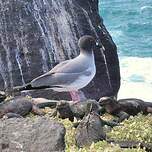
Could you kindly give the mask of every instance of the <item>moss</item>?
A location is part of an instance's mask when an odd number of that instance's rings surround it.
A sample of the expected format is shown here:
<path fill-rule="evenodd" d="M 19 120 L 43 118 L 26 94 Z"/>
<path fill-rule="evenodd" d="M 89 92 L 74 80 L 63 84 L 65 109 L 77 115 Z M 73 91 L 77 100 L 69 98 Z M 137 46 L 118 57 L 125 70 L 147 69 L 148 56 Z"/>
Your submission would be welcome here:
<path fill-rule="evenodd" d="M 114 139 L 129 140 L 134 140 L 143 142 L 147 142 L 152 143 L 152 116 L 150 115 L 145 116 L 141 114 L 138 115 L 134 117 L 131 117 L 127 120 L 124 121 L 121 125 L 121 126 L 114 127 L 111 132 L 108 133 L 108 135 L 109 137 Z"/>
<path fill-rule="evenodd" d="M 125 120 L 120 126 L 116 127 L 114 127 L 108 134 L 107 132 L 107 136 L 114 139 L 123 140 L 132 140 L 137 141 L 152 142 L 152 122 L 151 115 L 144 116 L 140 114 L 139 115 L 134 117 L 130 117 L 129 120 Z M 110 144 L 105 141 L 101 141 L 96 143 L 92 143 L 92 145 L 88 147 L 80 148 L 76 147 L 75 139 L 74 138 L 75 132 L 75 128 L 73 128 L 73 124 L 67 119 L 64 120 L 58 119 L 58 121 L 63 123 L 65 125 L 66 129 L 66 135 L 65 139 L 66 143 L 66 152 L 145 152 L 145 150 L 143 149 L 138 148 L 134 149 L 122 149 L 117 145 Z M 105 116 L 104 119 L 109 118 L 109 116 Z"/>

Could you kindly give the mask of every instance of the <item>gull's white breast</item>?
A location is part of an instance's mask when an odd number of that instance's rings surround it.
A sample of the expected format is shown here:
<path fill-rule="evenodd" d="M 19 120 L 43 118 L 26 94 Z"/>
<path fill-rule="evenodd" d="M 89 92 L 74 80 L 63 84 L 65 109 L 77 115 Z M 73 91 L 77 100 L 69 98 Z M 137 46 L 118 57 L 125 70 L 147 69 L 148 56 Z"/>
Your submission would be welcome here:
<path fill-rule="evenodd" d="M 59 92 L 70 91 L 78 90 L 88 85 L 91 80 L 92 80 L 96 73 L 96 68 L 94 58 L 93 52 L 91 56 L 84 57 L 84 55 L 80 56 L 79 59 L 80 61 L 80 58 L 88 64 L 88 68 L 84 71 L 80 73 L 80 75 L 76 80 L 71 83 L 66 85 L 66 84 L 60 86 L 63 88 L 51 88 L 54 90 Z"/>

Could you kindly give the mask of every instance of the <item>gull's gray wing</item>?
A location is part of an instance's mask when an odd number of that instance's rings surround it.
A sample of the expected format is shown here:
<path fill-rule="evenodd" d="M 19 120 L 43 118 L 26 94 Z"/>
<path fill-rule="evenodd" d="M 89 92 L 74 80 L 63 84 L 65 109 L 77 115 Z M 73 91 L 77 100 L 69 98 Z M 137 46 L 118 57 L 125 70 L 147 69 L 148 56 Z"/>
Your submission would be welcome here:
<path fill-rule="evenodd" d="M 83 75 L 85 75 L 89 76 L 91 73 L 92 72 L 87 69 L 89 68 L 87 62 L 86 64 L 85 60 L 77 60 L 77 58 L 69 60 L 67 60 L 62 62 L 57 65 L 50 71 L 45 74 L 38 77 L 31 81 L 31 83 L 32 87 L 47 86 L 59 86 L 66 84 L 66 85 L 71 83 L 73 82 L 79 77 Z"/>
<path fill-rule="evenodd" d="M 64 66 L 64 65 L 68 63 L 68 62 L 72 60 L 65 60 L 67 61 L 63 61 L 58 64 L 49 71 L 48 73 L 54 73 L 60 70 L 62 66 L 63 68 Z"/>
<path fill-rule="evenodd" d="M 67 85 L 75 81 L 80 75 L 81 74 L 75 74 L 71 73 L 73 74 L 65 73 L 54 73 L 50 74 L 50 73 L 48 74 L 46 76 L 46 74 L 39 77 L 31 81 L 32 88 L 33 87 L 48 86 L 62 86 Z"/>
<path fill-rule="evenodd" d="M 86 70 L 90 64 L 90 60 L 89 59 L 91 58 L 82 58 L 79 56 L 73 59 L 64 61 L 60 63 L 50 70 L 48 73 L 80 73 Z"/>

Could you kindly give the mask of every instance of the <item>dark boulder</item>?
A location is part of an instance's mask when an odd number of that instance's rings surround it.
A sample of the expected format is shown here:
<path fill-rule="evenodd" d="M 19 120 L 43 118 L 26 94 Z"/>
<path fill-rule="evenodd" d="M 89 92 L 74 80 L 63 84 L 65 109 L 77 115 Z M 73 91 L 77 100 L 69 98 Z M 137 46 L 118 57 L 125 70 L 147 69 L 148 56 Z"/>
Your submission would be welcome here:
<path fill-rule="evenodd" d="M 22 152 L 20 151 L 29 152 L 60 152 L 64 151 L 65 147 L 64 137 L 65 135 L 65 129 L 63 125 L 48 118 L 44 117 L 39 117 L 32 119 L 28 118 L 24 119 L 18 119 L 14 118 L 5 120 L 0 120 L 0 151 L 5 152 L 9 151 L 10 152 Z"/>

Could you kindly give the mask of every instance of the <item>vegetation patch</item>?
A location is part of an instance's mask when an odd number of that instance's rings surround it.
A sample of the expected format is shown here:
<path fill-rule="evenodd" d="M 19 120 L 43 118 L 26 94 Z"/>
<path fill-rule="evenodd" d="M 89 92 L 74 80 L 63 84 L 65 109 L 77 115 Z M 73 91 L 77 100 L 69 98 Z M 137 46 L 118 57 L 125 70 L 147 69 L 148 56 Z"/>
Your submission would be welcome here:
<path fill-rule="evenodd" d="M 122 140 L 133 140 L 137 141 L 146 142 L 152 143 L 152 115 L 148 114 L 150 115 L 145 116 L 141 114 L 136 115 L 138 116 L 132 117 L 131 117 L 127 120 L 126 120 L 120 124 L 123 126 L 118 126 L 113 128 L 111 132 L 108 133 L 108 135 L 110 138 Z"/>
<path fill-rule="evenodd" d="M 128 140 L 133 141 L 147 142 L 152 143 L 152 115 L 149 115 L 145 116 L 141 114 L 138 115 L 134 117 L 131 117 L 123 122 L 122 122 L 120 126 L 114 127 L 111 131 L 107 133 L 108 138 L 117 140 L 122 141 Z M 92 145 L 88 147 L 80 148 L 79 149 L 76 145 L 74 135 L 75 137 L 75 128 L 74 128 L 72 123 L 67 119 L 64 120 L 60 119 L 58 121 L 63 123 L 66 128 L 66 135 L 65 139 L 66 145 L 66 152 L 145 152 L 145 150 L 140 148 L 132 149 L 126 148 L 128 149 L 121 149 L 118 145 L 110 144 L 105 141 L 101 141 L 96 143 L 92 143 Z M 105 119 L 109 117 L 105 116 Z"/>

